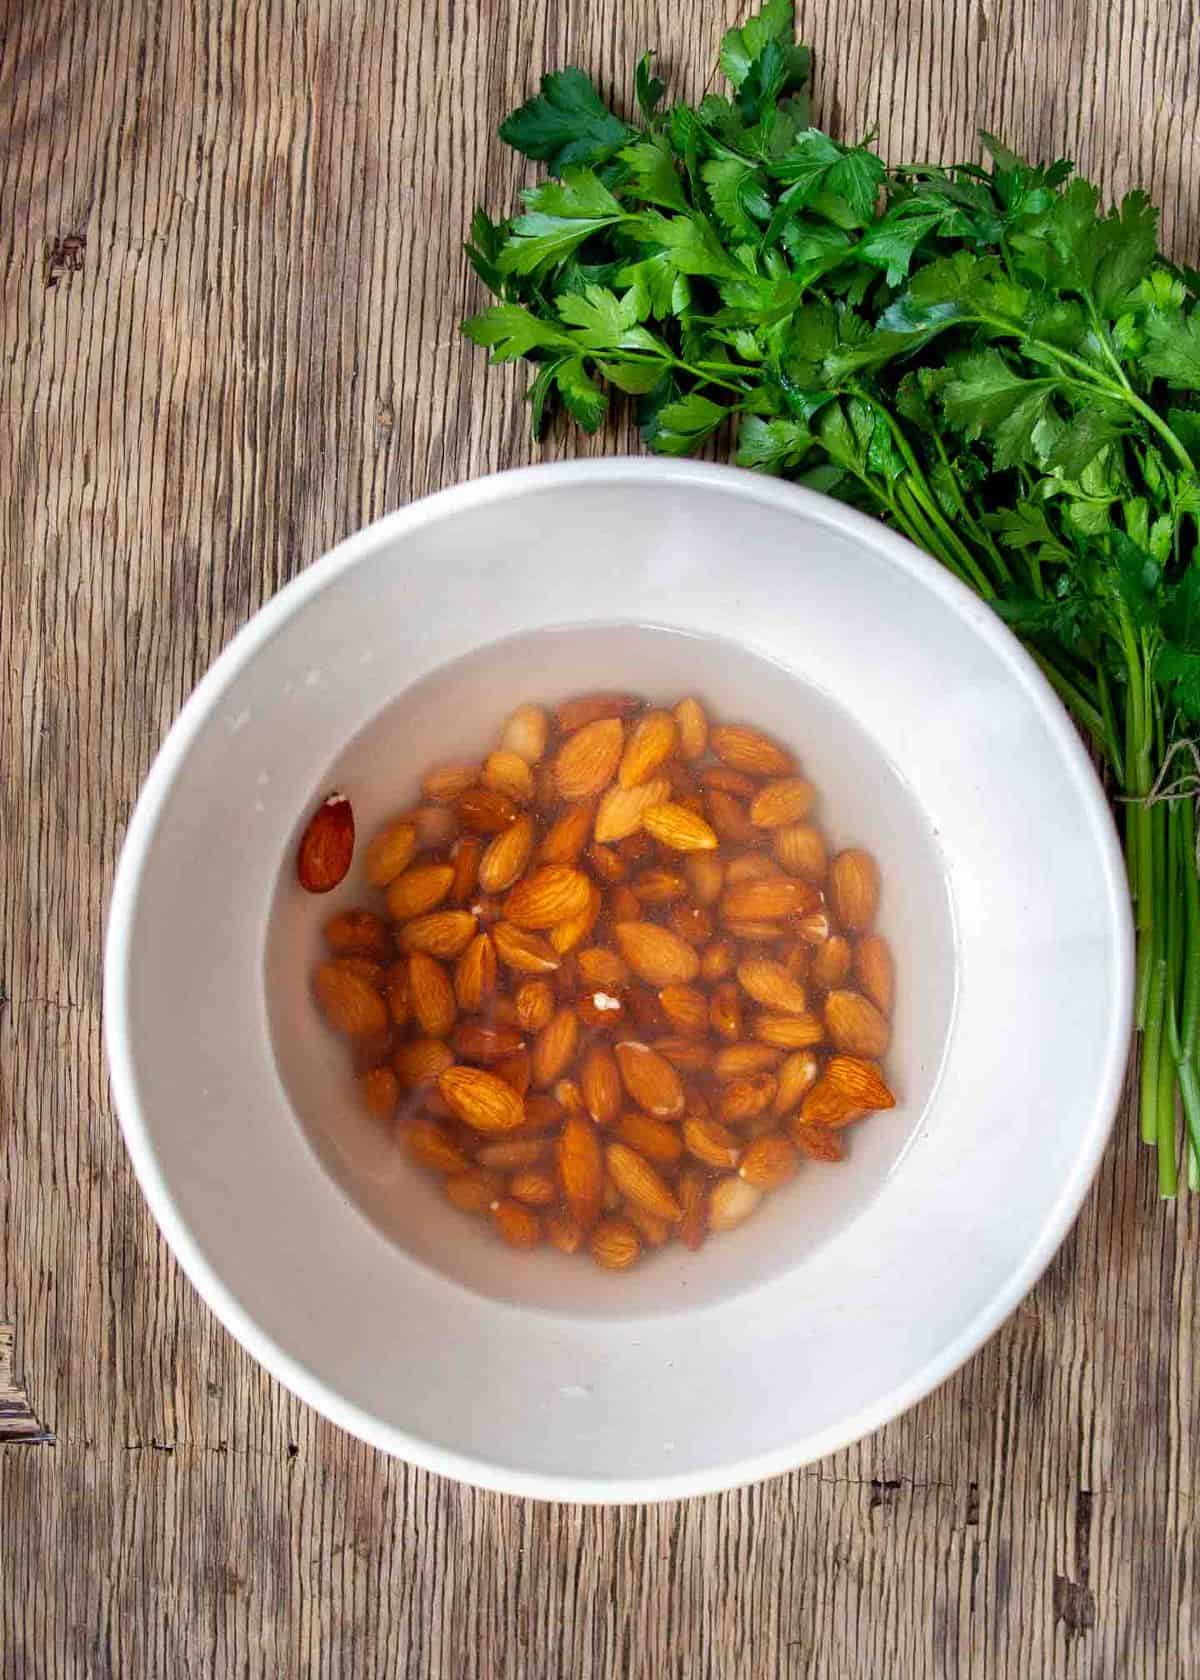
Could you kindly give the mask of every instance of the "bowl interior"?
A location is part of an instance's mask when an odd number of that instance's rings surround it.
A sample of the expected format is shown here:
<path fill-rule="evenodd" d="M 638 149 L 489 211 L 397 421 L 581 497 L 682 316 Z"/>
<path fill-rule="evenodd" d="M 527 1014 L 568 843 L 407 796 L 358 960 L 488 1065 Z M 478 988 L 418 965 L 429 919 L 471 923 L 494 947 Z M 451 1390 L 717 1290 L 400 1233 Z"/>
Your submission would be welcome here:
<path fill-rule="evenodd" d="M 565 627 L 510 637 L 441 667 L 397 695 L 320 775 L 297 818 L 297 833 L 324 791 L 337 787 L 351 798 L 361 838 L 419 799 L 420 774 L 436 763 L 483 757 L 511 709 L 528 699 L 549 703 L 586 689 L 627 688 L 668 705 L 688 693 L 700 695 L 714 719 L 752 721 L 792 747 L 820 794 L 819 816 L 831 845 L 863 844 L 879 857 L 884 879 L 880 925 L 898 955 L 901 981 L 888 1068 L 902 1099 L 897 1108 L 845 1133 L 848 1160 L 836 1170 L 812 1164 L 743 1226 L 694 1255 L 674 1244 L 617 1281 L 584 1261 L 545 1250 L 535 1258 L 501 1248 L 487 1226 L 449 1209 L 432 1176 L 415 1168 L 357 1102 L 348 1055 L 318 1017 L 307 979 L 323 952 L 321 928 L 337 908 L 376 903 L 357 866 L 335 894 L 314 900 L 295 883 L 293 843 L 282 855 L 266 935 L 265 991 L 277 1064 L 291 1104 L 321 1159 L 350 1197 L 409 1256 L 496 1300 L 579 1315 L 630 1316 L 707 1306 L 792 1267 L 866 1206 L 895 1166 L 928 1106 L 948 1038 L 954 987 L 953 929 L 943 861 L 929 822 L 900 774 L 842 704 L 777 662 L 752 653 L 731 640 L 627 623 Z"/>
<path fill-rule="evenodd" d="M 1060 1241 L 1099 1159 L 1123 1073 L 1131 994 L 1128 913 L 1121 859 L 1099 789 L 1073 731 L 1032 664 L 988 611 L 904 543 L 848 509 L 732 470 L 669 462 L 601 462 L 508 475 L 435 497 L 362 532 L 266 606 L 198 688 L 157 761 L 133 821 L 114 892 L 106 973 L 106 1026 L 114 1089 L 135 1166 L 165 1233 L 206 1298 L 248 1347 L 298 1393 L 368 1440 L 446 1472 L 517 1491 L 587 1498 L 637 1498 L 706 1490 L 801 1463 L 875 1426 L 945 1376 L 1017 1302 Z M 344 1093 L 341 1058 L 310 1015 L 304 981 L 322 909 L 294 903 L 280 886 L 302 816 L 329 778 L 352 780 L 364 834 L 430 756 L 470 746 L 512 699 L 566 692 L 602 680 L 628 682 L 654 696 L 697 686 L 719 710 L 745 712 L 795 743 L 819 788 L 832 837 L 861 840 L 879 853 L 902 987 L 897 1032 L 905 1110 L 862 1128 L 840 1189 L 817 1171 L 694 1262 L 655 1261 L 634 1284 L 484 1249 L 414 1175 L 380 1186 L 363 1151 L 351 1146 L 328 1168 Z"/>

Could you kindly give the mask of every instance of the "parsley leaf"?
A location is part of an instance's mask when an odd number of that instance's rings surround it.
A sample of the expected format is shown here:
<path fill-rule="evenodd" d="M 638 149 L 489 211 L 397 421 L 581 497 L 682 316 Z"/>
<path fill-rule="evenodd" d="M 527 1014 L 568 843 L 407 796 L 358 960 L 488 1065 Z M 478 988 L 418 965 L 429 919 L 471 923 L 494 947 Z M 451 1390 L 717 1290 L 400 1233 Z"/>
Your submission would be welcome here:
<path fill-rule="evenodd" d="M 634 136 L 634 131 L 607 108 L 590 78 L 576 67 L 543 75 L 539 93 L 504 120 L 499 129 L 500 138 L 527 157 L 546 163 L 552 174 L 561 174 L 565 166 L 600 163 L 613 155 Z"/>

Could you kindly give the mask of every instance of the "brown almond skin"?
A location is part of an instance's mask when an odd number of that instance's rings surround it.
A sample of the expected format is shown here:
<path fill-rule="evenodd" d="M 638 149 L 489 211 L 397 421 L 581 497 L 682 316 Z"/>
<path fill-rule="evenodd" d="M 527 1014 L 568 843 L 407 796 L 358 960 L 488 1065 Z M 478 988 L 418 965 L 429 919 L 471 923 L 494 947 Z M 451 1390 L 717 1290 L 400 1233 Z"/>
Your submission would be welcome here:
<path fill-rule="evenodd" d="M 502 1198 L 491 1210 L 493 1225 L 499 1236 L 511 1247 L 521 1250 L 529 1250 L 538 1246 L 543 1239 L 544 1232 L 542 1222 L 537 1213 L 511 1198 Z"/>
<path fill-rule="evenodd" d="M 506 795 L 490 788 L 476 787 L 468 790 L 455 801 L 456 814 L 464 829 L 475 835 L 494 835 L 508 828 L 519 817 L 519 809 L 515 802 Z"/>
<path fill-rule="evenodd" d="M 584 1230 L 589 1229 L 599 1217 L 603 1203 L 604 1173 L 603 1151 L 597 1131 L 591 1120 L 582 1116 L 570 1115 L 564 1120 L 556 1148 L 557 1170 L 565 1201 L 573 1217 Z"/>
<path fill-rule="evenodd" d="M 678 728 L 674 717 L 668 712 L 653 710 L 643 714 L 632 726 L 620 761 L 618 777 L 620 786 L 627 789 L 638 786 L 647 781 L 674 752 L 678 742 Z"/>
<path fill-rule="evenodd" d="M 681 1218 L 682 1210 L 670 1187 L 648 1160 L 624 1142 L 613 1142 L 605 1150 L 605 1159 L 608 1171 L 624 1196 L 655 1218 L 674 1222 Z"/>
<path fill-rule="evenodd" d="M 328 796 L 312 815 L 301 839 L 297 856 L 297 877 L 301 886 L 310 893 L 321 894 L 331 891 L 346 877 L 353 858 L 355 835 L 353 811 L 349 801 L 343 794 L 335 793 Z"/>
<path fill-rule="evenodd" d="M 797 1168 L 795 1147 L 783 1133 L 769 1132 L 754 1139 L 747 1145 L 739 1167 L 739 1175 L 748 1183 L 765 1190 L 777 1189 L 794 1177 Z"/>
<path fill-rule="evenodd" d="M 861 994 L 847 990 L 833 990 L 826 996 L 824 1016 L 826 1028 L 835 1047 L 846 1054 L 871 1060 L 883 1056 L 888 1046 L 891 1033 L 886 1019 L 875 1006 Z"/>
<path fill-rule="evenodd" d="M 399 821 L 389 825 L 375 835 L 367 847 L 364 870 L 368 883 L 375 888 L 384 888 L 409 866 L 421 842 L 415 822 Z"/>
<path fill-rule="evenodd" d="M 684 1092 L 678 1073 L 671 1063 L 647 1046 L 632 1041 L 615 1045 L 615 1054 L 625 1088 L 634 1102 L 654 1118 L 669 1119 L 682 1115 L 684 1108 Z"/>
<path fill-rule="evenodd" d="M 387 888 L 386 900 L 389 914 L 394 921 L 404 921 L 436 909 L 446 898 L 454 884 L 455 870 L 451 865 L 424 864 L 405 870 Z"/>
<path fill-rule="evenodd" d="M 532 1048 L 532 1082 L 538 1087 L 543 1089 L 554 1084 L 562 1075 L 574 1056 L 580 1029 L 578 1018 L 571 1008 L 565 1007 L 559 1009 L 537 1037 Z"/>
<path fill-rule="evenodd" d="M 637 1110 L 627 1110 L 617 1118 L 614 1130 L 616 1136 L 648 1160 L 662 1166 L 674 1166 L 683 1155 L 683 1145 L 678 1127 L 670 1123 L 644 1114 Z"/>
<path fill-rule="evenodd" d="M 844 930 L 863 934 L 870 930 L 878 907 L 879 891 L 879 869 L 871 855 L 860 848 L 848 848 L 835 857 L 829 871 L 829 896 L 835 918 Z"/>
<path fill-rule="evenodd" d="M 327 922 L 323 931 L 326 944 L 334 956 L 360 955 L 387 962 L 393 952 L 393 942 L 387 925 L 380 917 L 369 911 L 352 909 L 338 913 Z"/>
<path fill-rule="evenodd" d="M 487 1134 L 506 1133 L 514 1130 L 524 1122 L 524 1104 L 521 1097 L 493 1073 L 480 1069 L 454 1065 L 438 1075 L 438 1089 L 457 1117 L 477 1131 Z"/>
<path fill-rule="evenodd" d="M 535 841 L 535 829 L 533 819 L 527 814 L 523 814 L 509 827 L 490 839 L 478 863 L 478 885 L 488 895 L 504 893 L 514 886 L 527 866 Z"/>
<path fill-rule="evenodd" d="M 641 1252 L 641 1236 L 629 1218 L 612 1216 L 601 1220 L 592 1232 L 589 1248 L 593 1260 L 603 1269 L 618 1271 L 627 1269 L 637 1261 Z"/>
<path fill-rule="evenodd" d="M 319 964 L 314 974 L 313 985 L 318 1002 L 330 1023 L 341 1033 L 357 1039 L 385 1031 L 389 1023 L 388 1008 L 382 995 L 376 986 L 350 966 L 353 959 L 337 959 Z"/>
<path fill-rule="evenodd" d="M 885 939 L 877 934 L 869 934 L 862 937 L 855 946 L 853 960 L 853 971 L 863 991 L 885 1017 L 890 1015 L 894 1000 L 894 965 L 890 949 Z"/>
<path fill-rule="evenodd" d="M 710 744 L 716 756 L 729 768 L 751 776 L 786 777 L 793 772 L 792 756 L 758 731 L 740 725 L 724 725 L 710 730 Z"/>
<path fill-rule="evenodd" d="M 583 726 L 564 743 L 555 761 L 555 778 L 560 796 L 567 800 L 580 800 L 596 797 L 607 787 L 616 773 L 624 742 L 623 724 L 616 718 L 605 718 Z"/>
<path fill-rule="evenodd" d="M 591 904 L 593 887 L 586 874 L 570 865 L 540 865 L 508 892 L 503 906 L 505 919 L 515 926 L 531 931 L 546 931 L 583 914 Z"/>
<path fill-rule="evenodd" d="M 673 984 L 689 984 L 696 978 L 700 966 L 698 954 L 688 943 L 670 930 L 649 922 L 640 920 L 632 922 L 618 922 L 613 929 L 622 956 L 637 976 L 650 985 L 659 988 Z"/>
<path fill-rule="evenodd" d="M 580 1086 L 584 1103 L 588 1113 L 597 1124 L 605 1126 L 613 1124 L 620 1112 L 622 1097 L 622 1082 L 616 1059 L 610 1049 L 600 1044 L 593 1044 L 585 1054 L 580 1073 Z"/>

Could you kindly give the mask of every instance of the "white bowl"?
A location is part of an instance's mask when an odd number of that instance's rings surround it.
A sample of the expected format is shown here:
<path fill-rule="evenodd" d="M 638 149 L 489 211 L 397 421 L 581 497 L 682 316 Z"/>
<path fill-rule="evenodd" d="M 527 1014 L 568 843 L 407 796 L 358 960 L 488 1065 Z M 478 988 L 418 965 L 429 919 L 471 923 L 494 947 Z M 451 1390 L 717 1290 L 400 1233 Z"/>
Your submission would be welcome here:
<path fill-rule="evenodd" d="M 580 1500 L 636 1500 L 708 1492 L 792 1468 L 854 1440 L 918 1400 L 975 1350 L 1032 1285 L 1069 1228 L 1098 1163 L 1121 1088 L 1131 1015 L 1131 930 L 1122 860 L 1104 798 L 1074 730 L 1038 670 L 996 618 L 942 569 L 879 525 L 827 499 L 726 467 L 616 460 L 534 468 L 471 483 L 419 502 L 352 537 L 278 594 L 232 642 L 185 706 L 151 772 L 129 829 L 112 899 L 105 975 L 106 1039 L 117 1105 L 141 1186 L 186 1272 L 231 1332 L 291 1390 L 362 1439 L 442 1473 L 516 1493 Z M 741 1228 L 692 1255 L 675 1248 L 616 1278 L 548 1251 L 518 1256 L 455 1211 L 353 1112 L 342 1053 L 316 1021 L 305 978 L 325 916 L 362 890 L 355 871 L 335 896 L 309 900 L 291 882 L 296 837 L 317 796 L 335 786 L 352 795 L 360 836 L 411 797 L 421 767 L 480 746 L 513 703 L 600 686 L 629 686 L 658 698 L 698 690 L 720 714 L 757 720 L 793 744 L 822 795 L 822 818 L 834 842 L 867 844 L 884 869 L 881 925 L 896 946 L 900 990 L 891 1058 L 902 1105 L 857 1127 L 846 1166 L 809 1168 Z"/>

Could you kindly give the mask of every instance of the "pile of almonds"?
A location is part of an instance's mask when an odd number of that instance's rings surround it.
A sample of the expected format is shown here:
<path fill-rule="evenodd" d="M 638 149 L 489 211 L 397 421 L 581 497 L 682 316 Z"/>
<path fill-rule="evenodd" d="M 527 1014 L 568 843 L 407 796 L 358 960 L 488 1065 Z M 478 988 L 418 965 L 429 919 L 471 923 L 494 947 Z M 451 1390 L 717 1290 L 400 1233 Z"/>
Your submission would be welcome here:
<path fill-rule="evenodd" d="M 815 793 L 784 749 L 752 727 L 711 724 L 694 697 L 665 711 L 623 694 L 572 698 L 553 711 L 521 706 L 484 762 L 441 766 L 424 777 L 423 804 L 378 832 L 365 850 L 364 873 L 380 904 L 335 914 L 324 930 L 330 955 L 313 973 L 314 994 L 329 1023 L 351 1042 L 362 1100 L 420 1165 L 438 1173 L 453 1206 L 486 1217 L 511 1246 L 587 1250 L 599 1266 L 620 1271 L 674 1236 L 695 1250 L 709 1232 L 732 1229 L 796 1172 L 800 1160 L 840 1161 L 845 1124 L 895 1103 L 878 1063 L 888 1046 L 894 974 L 888 945 L 874 931 L 879 873 L 869 853 L 851 848 L 831 858 L 811 815 Z M 299 845 L 298 878 L 309 891 L 328 891 L 348 874 L 355 845 L 350 801 L 334 794 L 314 814 Z"/>

